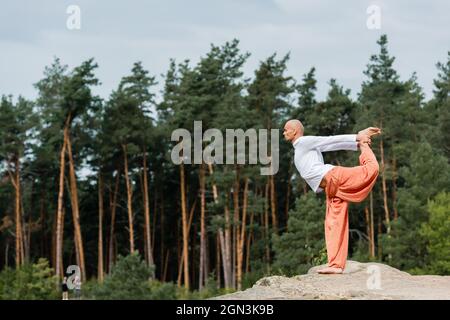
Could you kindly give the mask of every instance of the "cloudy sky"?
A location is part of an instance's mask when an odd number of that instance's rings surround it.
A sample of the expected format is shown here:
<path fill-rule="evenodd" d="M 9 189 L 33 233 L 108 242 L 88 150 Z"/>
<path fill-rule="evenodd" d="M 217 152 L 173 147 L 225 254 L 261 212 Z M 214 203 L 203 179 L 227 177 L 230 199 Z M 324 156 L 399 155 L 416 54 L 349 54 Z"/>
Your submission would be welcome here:
<path fill-rule="evenodd" d="M 133 62 L 141 60 L 146 68 L 162 82 L 161 74 L 167 70 L 169 59 L 173 58 L 180 62 L 187 58 L 194 63 L 208 51 L 211 43 L 219 45 L 234 38 L 239 38 L 241 50 L 252 53 L 244 69 L 246 76 L 251 77 L 259 62 L 275 52 L 282 56 L 290 51 L 291 59 L 288 65 L 288 73 L 298 80 L 313 66 L 317 68 L 318 98 L 326 97 L 329 78 L 335 78 L 356 97 L 364 77 L 363 72 L 371 54 L 378 52 L 376 41 L 383 32 L 388 35 L 390 52 L 397 58 L 395 66 L 404 80 L 415 71 L 428 99 L 433 91 L 432 81 L 436 76 L 435 64 L 439 61 L 446 61 L 450 45 L 450 1 L 444 0 L 419 1 L 415 0 L 376 1 L 356 0 L 335 1 L 329 0 L 163 0 L 158 1 L 144 0 L 111 1 L 101 0 L 17 0 L 12 1 L 2 1 L 0 11 L 0 94 L 24 95 L 29 98 L 37 97 L 33 84 L 42 77 L 44 67 L 56 56 L 71 67 L 93 56 L 99 64 L 97 74 L 102 84 L 96 91 L 104 98 L 116 87 L 121 77 L 129 73 Z M 69 5 L 77 5 L 81 12 L 81 29 L 69 30 L 65 24 L 70 15 L 66 12 Z M 372 4 L 380 7 L 381 29 L 369 29 L 366 24 L 370 16 L 366 11 Z"/>

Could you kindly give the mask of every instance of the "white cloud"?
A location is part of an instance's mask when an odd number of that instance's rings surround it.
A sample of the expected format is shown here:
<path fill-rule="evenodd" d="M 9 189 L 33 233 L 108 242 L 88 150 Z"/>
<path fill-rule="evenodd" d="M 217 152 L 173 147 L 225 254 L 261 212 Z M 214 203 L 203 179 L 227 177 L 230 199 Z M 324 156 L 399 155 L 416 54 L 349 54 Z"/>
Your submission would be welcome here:
<path fill-rule="evenodd" d="M 129 3 L 78 1 L 82 11 L 82 30 L 70 31 L 65 28 L 66 4 L 50 5 L 51 1 L 40 3 L 29 2 L 30 8 L 24 9 L 23 0 L 2 5 L 0 26 L 0 93 L 23 94 L 32 98 L 35 94 L 32 84 L 41 78 L 44 66 L 49 64 L 55 55 L 60 57 L 63 62 L 73 66 L 90 57 L 94 57 L 99 64 L 97 75 L 103 83 L 98 91 L 105 99 L 116 86 L 122 76 L 128 74 L 133 62 L 142 60 L 146 68 L 162 82 L 159 75 L 167 70 L 170 58 L 175 58 L 180 62 L 187 58 L 195 62 L 208 51 L 211 43 L 219 45 L 234 38 L 241 39 L 241 49 L 252 54 L 245 66 L 246 76 L 252 76 L 260 61 L 277 51 L 279 56 L 291 52 L 288 73 L 298 79 L 314 65 L 317 71 L 319 97 L 324 97 L 328 89 L 327 81 L 334 76 L 341 84 L 352 89 L 353 95 L 357 92 L 364 77 L 362 73 L 372 54 L 378 51 L 376 41 L 382 33 L 387 33 L 390 41 L 389 49 L 397 58 L 395 66 L 403 78 L 408 78 L 413 71 L 418 71 L 419 82 L 429 94 L 432 89 L 432 81 L 436 74 L 434 63 L 445 60 L 448 49 L 450 24 L 447 15 L 450 3 L 437 0 L 429 1 L 424 5 L 417 1 L 372 1 L 350 0 L 342 2 L 328 0 L 322 1 L 305 0 L 203 1 L 190 2 L 170 0 L 162 4 L 154 1 L 138 1 Z M 369 31 L 366 26 L 367 8 L 370 4 L 380 5 L 382 12 L 382 27 L 380 31 Z"/>

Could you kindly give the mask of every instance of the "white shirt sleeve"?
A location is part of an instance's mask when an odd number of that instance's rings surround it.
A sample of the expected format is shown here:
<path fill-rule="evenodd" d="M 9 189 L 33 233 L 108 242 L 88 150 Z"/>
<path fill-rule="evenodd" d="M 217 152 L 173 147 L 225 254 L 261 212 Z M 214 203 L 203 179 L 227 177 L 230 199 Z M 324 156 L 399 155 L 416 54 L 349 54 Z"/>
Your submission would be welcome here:
<path fill-rule="evenodd" d="M 358 149 L 356 140 L 355 142 L 347 142 L 335 143 L 337 144 L 323 146 L 320 150 L 321 152 L 325 152 L 342 150 L 346 150 L 357 151 Z"/>
<path fill-rule="evenodd" d="M 356 134 L 343 134 L 345 135 L 325 136 L 303 136 L 300 140 L 302 147 L 309 149 L 317 149 L 321 152 L 333 151 L 338 150 L 357 150 Z"/>

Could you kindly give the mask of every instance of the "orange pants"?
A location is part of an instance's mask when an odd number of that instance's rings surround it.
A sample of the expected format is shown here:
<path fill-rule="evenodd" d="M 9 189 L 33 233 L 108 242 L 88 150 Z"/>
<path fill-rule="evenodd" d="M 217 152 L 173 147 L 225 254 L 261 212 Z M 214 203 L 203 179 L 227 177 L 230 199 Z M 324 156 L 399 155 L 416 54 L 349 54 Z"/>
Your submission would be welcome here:
<path fill-rule="evenodd" d="M 329 267 L 345 268 L 348 251 L 349 232 L 348 213 L 349 202 L 361 202 L 367 197 L 376 182 L 379 171 L 379 165 L 374 154 L 369 146 L 365 145 L 361 148 L 361 153 L 359 157 L 360 166 L 350 167 L 337 166 L 331 169 L 325 176 L 327 183 L 325 190 L 326 194 L 326 201 L 325 234 L 328 262 Z"/>

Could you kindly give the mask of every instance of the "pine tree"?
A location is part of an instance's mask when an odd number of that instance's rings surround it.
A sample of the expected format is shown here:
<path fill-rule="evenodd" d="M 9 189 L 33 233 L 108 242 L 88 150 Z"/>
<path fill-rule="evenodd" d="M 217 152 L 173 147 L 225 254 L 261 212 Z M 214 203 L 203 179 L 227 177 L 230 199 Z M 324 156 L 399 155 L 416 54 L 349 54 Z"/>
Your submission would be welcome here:
<path fill-rule="evenodd" d="M 57 58 L 51 67 L 47 67 L 44 72 L 45 78 L 39 81 L 36 86 L 39 91 L 38 105 L 42 112 L 44 124 L 48 133 L 55 135 L 52 139 L 57 139 L 62 136 L 62 145 L 60 149 L 60 171 L 57 214 L 56 215 L 56 232 L 55 271 L 57 275 L 61 276 L 63 272 L 63 241 L 62 237 L 63 223 L 63 201 L 65 160 L 67 152 L 69 163 L 69 188 L 72 211 L 77 262 L 81 270 L 81 278 L 86 279 L 84 250 L 80 222 L 80 217 L 77 182 L 75 168 L 74 154 L 72 150 L 72 139 L 71 134 L 72 128 L 78 126 L 83 117 L 88 117 L 90 110 L 95 109 L 99 99 L 92 94 L 91 87 L 100 84 L 93 72 L 98 65 L 91 59 L 84 62 L 79 66 L 74 68 L 72 72 L 67 73 L 67 66 L 62 66 Z"/>
<path fill-rule="evenodd" d="M 2 96 L 0 104 L 0 162 L 4 163 L 11 183 L 15 191 L 15 199 L 14 203 L 15 217 L 15 245 L 16 255 L 15 259 L 17 268 L 24 264 L 25 260 L 24 247 L 24 230 L 22 224 L 23 219 L 22 214 L 22 195 L 21 162 L 23 162 L 29 137 L 27 133 L 37 122 L 32 112 L 32 103 L 19 96 L 17 103 L 14 104 L 11 97 Z"/>
<path fill-rule="evenodd" d="M 437 63 L 438 72 L 437 79 L 434 80 L 435 90 L 433 91 L 434 97 L 425 106 L 425 113 L 427 117 L 427 131 L 431 133 L 428 138 L 433 147 L 442 151 L 450 160 L 450 148 L 448 143 L 450 128 L 450 98 L 449 94 L 450 90 L 450 52 L 448 52 L 447 61 L 446 63 Z"/>

